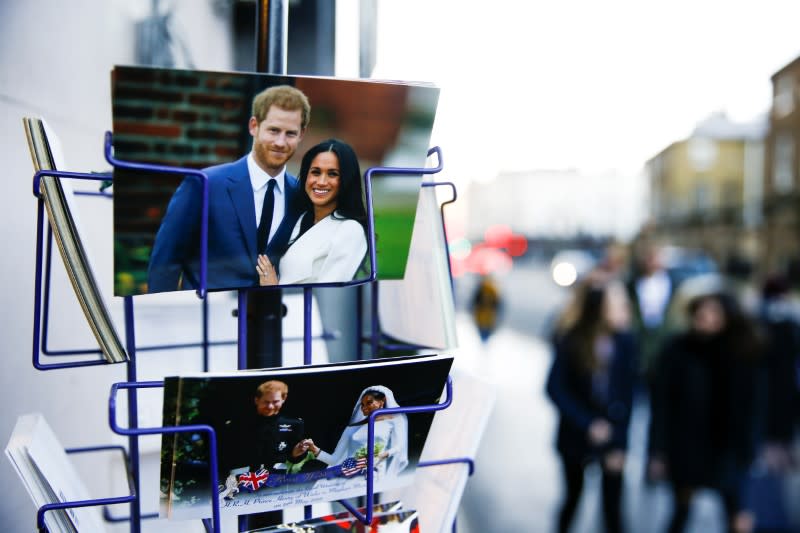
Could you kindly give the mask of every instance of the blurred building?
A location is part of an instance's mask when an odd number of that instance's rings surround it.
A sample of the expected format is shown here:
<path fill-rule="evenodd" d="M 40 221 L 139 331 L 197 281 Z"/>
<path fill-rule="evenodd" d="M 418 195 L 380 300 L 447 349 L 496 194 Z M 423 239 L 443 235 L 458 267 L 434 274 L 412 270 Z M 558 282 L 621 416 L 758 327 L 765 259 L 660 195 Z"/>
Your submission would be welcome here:
<path fill-rule="evenodd" d="M 796 281 L 800 272 L 800 181 L 800 114 L 798 106 L 800 100 L 800 56 L 772 75 L 773 97 L 769 121 L 769 131 L 765 139 L 766 155 L 763 187 L 764 193 L 764 249 L 763 260 L 765 268 L 770 271 L 779 270 L 789 273 Z"/>
<path fill-rule="evenodd" d="M 650 187 L 650 211 L 652 226 L 656 236 L 673 244 L 705 250 L 721 264 L 755 264 L 762 252 L 759 248 L 759 230 L 762 220 L 764 160 L 764 142 L 767 126 L 766 116 L 748 123 L 734 123 L 724 113 L 716 112 L 700 123 L 688 138 L 673 143 L 647 162 L 646 169 Z"/>
<path fill-rule="evenodd" d="M 531 170 L 499 173 L 491 182 L 472 182 L 467 197 L 470 214 L 466 231 L 470 239 L 482 236 L 485 229 L 492 224 L 504 224 L 529 238 L 570 238 L 580 235 L 596 237 L 613 237 L 624 241 L 637 231 L 645 214 L 642 208 L 645 194 L 640 178 L 613 170 L 594 172 L 586 172 L 573 169 L 557 170 Z"/>

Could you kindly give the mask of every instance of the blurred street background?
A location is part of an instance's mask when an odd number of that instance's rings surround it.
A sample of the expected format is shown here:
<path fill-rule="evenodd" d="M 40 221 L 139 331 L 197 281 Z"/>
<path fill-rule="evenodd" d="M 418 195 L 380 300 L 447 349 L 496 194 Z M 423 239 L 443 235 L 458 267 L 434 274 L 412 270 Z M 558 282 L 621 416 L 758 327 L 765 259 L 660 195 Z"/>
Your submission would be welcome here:
<path fill-rule="evenodd" d="M 108 385 L 130 379 L 125 364 L 42 372 L 30 364 L 33 329 L 37 200 L 31 193 L 32 163 L 21 124 L 22 116 L 43 117 L 58 132 L 69 172 L 110 171 L 102 150 L 104 134 L 112 129 L 109 75 L 116 64 L 218 71 L 262 71 L 256 40 L 258 6 L 285 6 L 286 52 L 279 74 L 424 82 L 441 89 L 430 145 L 442 147 L 444 170 L 434 179 L 454 183 L 459 198 L 443 212 L 455 293 L 458 364 L 496 386 L 496 401 L 457 520 L 459 533 L 552 532 L 565 494 L 555 436 L 558 414 L 544 387 L 554 357 L 550 343 L 557 319 L 586 275 L 598 266 L 628 285 L 638 282 L 649 249 L 657 248 L 672 290 L 725 285 L 752 320 L 765 320 L 766 305 L 778 299 L 792 330 L 800 325 L 800 123 L 800 1 L 782 0 L 740 3 L 723 0 L 680 0 L 658 4 L 624 0 L 559 2 L 504 0 L 272 0 L 1 0 L 0 9 L 0 153 L 6 179 L 0 203 L 5 259 L 0 263 L 3 297 L 0 442 L 6 442 L 19 414 L 42 411 L 66 447 L 128 442 L 108 429 Z M 777 341 L 786 349 L 772 370 L 786 395 L 772 401 L 771 413 L 781 419 L 780 447 L 759 449 L 753 463 L 778 480 L 762 509 L 789 513 L 751 527 L 782 533 L 800 532 L 800 453 L 798 447 L 800 348 Z M 674 503 L 666 482 L 644 483 L 649 404 L 634 403 L 623 488 L 623 522 L 628 532 L 664 532 Z M 136 344 L 197 343 L 202 318 L 197 297 L 187 294 L 149 295 L 136 300 Z M 114 285 L 113 202 L 81 197 L 77 203 L 93 268 L 119 329 L 124 323 L 123 299 L 110 296 Z M 64 270 L 56 270 L 51 287 L 50 347 L 72 350 L 95 344 Z M 8 461 L 0 462 L 0 530 L 31 531 L 36 511 Z M 356 305 L 353 291 L 317 291 L 315 332 L 351 330 Z M 197 349 L 143 352 L 135 378 L 142 381 L 202 368 Z M 590 464 L 572 533 L 603 532 L 599 491 L 600 468 Z M 723 531 L 725 516 L 717 494 L 703 489 L 692 502 L 688 528 L 692 533 Z M 231 341 L 237 333 L 235 292 L 210 294 L 210 340 Z M 282 339 L 284 362 L 292 364 L 302 350 L 299 300 L 284 298 L 290 308 Z M 471 305 L 480 280 L 487 275 L 495 282 L 487 299 L 501 301 L 499 314 L 487 313 L 476 323 Z M 326 349 L 332 360 L 354 359 L 356 334 L 315 341 L 316 354 Z M 143 427 L 160 423 L 160 399 L 142 395 L 139 422 Z M 235 347 L 221 342 L 213 351 L 211 370 L 235 368 Z M 143 462 L 158 463 L 159 439 L 142 439 Z M 104 487 L 113 468 L 102 462 L 95 477 L 106 495 L 127 489 Z M 176 525 L 144 521 L 143 531 L 178 531 Z M 141 497 L 155 502 L 156 482 L 148 479 Z"/>
<path fill-rule="evenodd" d="M 495 385 L 497 389 L 496 403 L 476 459 L 476 471 L 469 481 L 458 517 L 458 531 L 462 533 L 514 531 L 547 532 L 556 530 L 556 513 L 564 491 L 555 445 L 556 413 L 545 392 L 545 383 L 552 360 L 552 353 L 547 338 L 555 310 L 564 306 L 570 290 L 558 286 L 553 280 L 549 262 L 539 259 L 522 261 L 508 274 L 500 278 L 501 291 L 505 299 L 505 308 L 499 327 L 484 345 L 466 306 L 478 279 L 466 278 L 457 285 L 457 300 L 460 304 L 458 325 L 460 345 L 456 364 Z M 626 530 L 645 533 L 665 531 L 672 497 L 664 484 L 646 485 L 644 479 L 646 432 L 649 416 L 647 408 L 640 405 L 634 413 L 630 434 L 630 451 L 626 472 L 623 511 Z M 586 470 L 586 488 L 572 532 L 579 533 L 602 531 L 600 504 L 599 468 L 595 465 Z M 689 532 L 724 532 L 720 502 L 711 492 L 703 492 L 696 498 Z M 514 291 L 519 286 L 529 287 L 530 291 Z"/>

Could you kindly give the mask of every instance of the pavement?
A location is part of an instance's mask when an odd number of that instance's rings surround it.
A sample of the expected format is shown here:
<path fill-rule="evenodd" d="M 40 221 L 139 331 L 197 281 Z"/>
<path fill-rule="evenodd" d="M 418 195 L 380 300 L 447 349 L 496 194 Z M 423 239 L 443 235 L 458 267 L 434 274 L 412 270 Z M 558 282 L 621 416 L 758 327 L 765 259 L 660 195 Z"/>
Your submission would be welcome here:
<path fill-rule="evenodd" d="M 557 415 L 545 392 L 545 382 L 551 358 L 550 349 L 541 338 L 520 333 L 509 327 L 502 327 L 483 345 L 467 315 L 460 315 L 458 321 L 460 345 L 456 364 L 495 384 L 497 396 L 494 409 L 475 460 L 476 469 L 466 488 L 457 522 L 457 533 L 482 533 L 520 531 L 533 533 L 556 531 L 556 517 L 563 493 L 560 465 L 554 446 Z M 630 431 L 630 446 L 625 475 L 623 510 L 627 531 L 645 533 L 665 532 L 671 507 L 671 496 L 665 485 L 646 485 L 643 478 L 645 437 L 649 415 L 646 403 L 635 408 Z M 587 468 L 583 495 L 572 531 L 576 533 L 603 532 L 599 490 L 600 476 L 599 467 L 591 465 Z M 688 533 L 721 533 L 721 506 L 713 493 L 703 492 L 694 500 Z"/>

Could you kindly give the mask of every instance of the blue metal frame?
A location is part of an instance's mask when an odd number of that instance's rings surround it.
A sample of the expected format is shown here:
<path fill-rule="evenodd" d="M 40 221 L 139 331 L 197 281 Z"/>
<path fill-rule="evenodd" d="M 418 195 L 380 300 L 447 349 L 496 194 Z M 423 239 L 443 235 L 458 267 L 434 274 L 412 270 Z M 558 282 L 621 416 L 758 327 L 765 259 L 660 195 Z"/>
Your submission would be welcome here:
<path fill-rule="evenodd" d="M 475 468 L 474 460 L 470 458 L 451 458 L 447 459 L 419 462 L 416 466 L 420 467 L 437 466 L 441 465 L 462 463 L 466 463 L 468 466 L 468 475 L 471 476 L 474 474 Z"/>
<path fill-rule="evenodd" d="M 52 229 L 48 224 L 47 237 L 47 246 L 44 259 L 44 283 L 41 318 L 41 353 L 48 356 L 69 356 L 95 354 L 99 356 L 103 352 L 98 349 L 86 349 L 54 350 L 49 347 L 49 326 L 50 308 L 53 237 Z M 237 340 L 221 341 L 208 341 L 208 303 L 205 297 L 202 301 L 203 324 L 202 331 L 203 340 L 199 342 L 183 343 L 177 343 L 138 347 L 138 351 L 148 351 L 183 348 L 203 347 L 204 370 L 208 370 L 208 348 L 212 346 L 236 344 Z M 87 193 L 85 195 L 113 198 L 111 194 L 105 193 Z M 80 176 L 89 176 L 93 178 L 96 174 L 86 174 Z M 78 177 L 77 173 L 71 173 L 73 177 Z M 37 262 L 41 260 L 37 253 Z"/>
<path fill-rule="evenodd" d="M 48 296 L 44 300 L 45 313 L 44 318 L 44 327 L 42 327 L 42 309 L 43 303 L 42 292 L 44 232 L 44 202 L 40 188 L 40 181 L 43 176 L 51 176 L 59 178 L 73 178 L 99 181 L 108 179 L 107 174 L 93 174 L 69 172 L 53 170 L 40 170 L 35 173 L 32 186 L 33 193 L 37 198 L 37 218 L 36 257 L 34 291 L 34 307 L 33 328 L 32 361 L 33 366 L 39 370 L 48 370 L 110 364 L 109 362 L 101 358 L 94 360 L 63 363 L 44 364 L 40 362 L 39 357 L 43 351 L 40 345 L 40 341 L 46 342 L 47 319 L 49 311 L 49 265 L 51 256 L 52 230 L 48 224 L 48 244 L 47 253 L 48 263 L 46 285 Z M 66 351 L 58 355 L 102 354 L 100 350 L 74 350 Z"/>
<path fill-rule="evenodd" d="M 97 446 L 65 449 L 66 453 L 80 453 L 102 451 L 116 449 L 121 451 L 126 467 L 129 490 L 130 494 L 126 496 L 94 499 L 66 502 L 61 502 L 45 504 L 37 510 L 37 527 L 40 532 L 46 532 L 45 519 L 45 514 L 49 511 L 60 509 L 127 503 L 133 502 L 137 497 L 132 478 L 129 469 L 130 463 L 124 447 L 117 445 L 108 445 L 104 446 Z"/>
<path fill-rule="evenodd" d="M 429 149 L 427 153 L 428 157 L 435 153 L 437 156 L 437 164 L 435 167 L 423 168 L 403 168 L 381 167 L 372 167 L 367 170 L 365 174 L 365 178 L 370 180 L 373 174 L 411 175 L 426 174 L 435 174 L 439 172 L 443 169 L 443 161 L 440 147 L 436 146 Z M 378 352 L 379 348 L 379 344 L 378 340 L 380 335 L 378 320 L 378 305 L 377 298 L 373 297 L 371 300 L 371 309 L 372 317 L 370 341 L 371 339 L 371 353 L 374 357 Z M 372 284 L 374 294 L 377 287 L 376 283 Z M 374 249 L 371 259 L 375 260 Z M 371 221 L 372 213 L 370 209 L 369 216 Z M 361 330 L 359 324 L 359 332 Z"/>
<path fill-rule="evenodd" d="M 49 348 L 49 330 L 53 236 L 52 229 L 48 224 L 46 241 L 42 240 L 45 219 L 43 200 L 41 196 L 40 182 L 42 176 L 103 181 L 113 180 L 113 173 L 83 173 L 54 170 L 43 170 L 35 173 L 32 189 L 39 202 L 37 226 L 36 268 L 34 318 L 33 364 L 38 370 L 45 370 L 109 364 L 103 359 L 65 363 L 47 364 L 40 362 L 39 355 L 54 356 L 102 355 L 102 350 L 95 348 L 57 350 Z M 199 347 L 203 348 L 203 367 L 206 372 L 209 367 L 209 347 L 236 344 L 238 340 L 208 341 L 208 300 L 202 296 L 202 341 L 197 342 L 165 344 L 137 347 L 138 351 L 149 351 Z M 110 133 L 106 133 L 105 153 L 107 158 L 115 167 L 156 172 L 185 173 L 195 174 L 199 171 L 125 162 L 113 158 L 110 154 L 112 138 Z M 111 199 L 114 195 L 104 192 L 75 192 L 89 196 L 100 196 Z M 337 337 L 335 332 L 323 332 L 318 338 L 329 339 Z M 198 290 L 198 295 L 205 295 L 205 287 Z M 203 224 L 207 229 L 207 215 Z M 207 177 L 203 188 L 207 190 Z M 302 340 L 300 337 L 286 340 Z M 207 191 L 203 198 L 207 198 Z M 43 252 L 45 242 L 47 246 Z"/>
<path fill-rule="evenodd" d="M 114 158 L 113 154 L 112 133 L 106 131 L 104 151 L 106 160 L 117 169 L 160 173 L 185 176 L 192 175 L 200 179 L 202 185 L 200 239 L 200 260 L 199 287 L 196 292 L 199 298 L 205 298 L 207 290 L 207 262 L 208 252 L 207 248 L 208 222 L 208 178 L 205 172 L 195 169 L 140 163 L 125 161 Z"/>
<path fill-rule="evenodd" d="M 163 382 L 150 381 L 148 382 L 121 382 L 112 384 L 109 400 L 109 424 L 112 430 L 117 434 L 135 437 L 144 435 L 164 434 L 201 431 L 209 434 L 209 455 L 211 486 L 212 523 L 214 531 L 220 532 L 220 512 L 217 489 L 219 483 L 218 474 L 217 439 L 215 431 L 211 426 L 203 424 L 176 426 L 141 428 L 132 427 L 128 428 L 120 427 L 116 421 L 116 394 L 119 389 L 155 388 L 164 386 Z"/>
<path fill-rule="evenodd" d="M 49 328 L 51 285 L 52 251 L 52 230 L 48 225 L 47 238 L 47 246 L 44 259 L 44 283 L 41 318 L 41 348 L 39 353 L 49 356 L 65 356 L 86 355 L 90 354 L 101 355 L 102 351 L 98 349 L 84 349 L 56 350 L 49 348 Z M 157 351 L 171 349 L 193 348 L 198 347 L 203 348 L 203 371 L 209 371 L 209 355 L 208 351 L 210 347 L 235 345 L 238 341 L 236 339 L 213 341 L 208 340 L 209 321 L 208 299 L 204 297 L 201 301 L 202 309 L 202 341 L 194 342 L 163 344 L 137 347 L 137 351 Z M 327 340 L 338 338 L 339 332 L 324 331 L 320 334 L 311 338 Z M 297 341 L 302 340 L 306 337 L 285 337 L 284 341 Z M 50 368 L 54 365 L 40 365 Z M 64 368 L 59 365 L 54 368 Z M 102 361 L 93 364 L 101 364 Z"/>
<path fill-rule="evenodd" d="M 374 174 L 414 175 L 439 173 L 443 167 L 440 147 L 430 148 L 428 155 L 437 154 L 437 166 L 430 168 L 408 168 L 374 167 L 367 170 L 364 177 L 370 274 L 366 278 L 345 282 L 304 285 L 279 285 L 275 287 L 256 287 L 238 290 L 238 340 L 209 342 L 208 338 L 207 265 L 208 201 L 208 179 L 204 172 L 193 169 L 136 163 L 118 160 L 112 156 L 112 133 L 105 134 L 105 159 L 116 168 L 139 171 L 198 176 L 203 183 L 200 259 L 200 285 L 196 292 L 203 304 L 203 342 L 140 347 L 141 351 L 203 346 L 204 352 L 204 368 L 208 368 L 208 346 L 238 343 L 238 368 L 246 368 L 247 325 L 246 320 L 247 299 L 249 290 L 269 290 L 297 287 L 303 287 L 303 360 L 305 365 L 312 365 L 312 287 L 341 287 L 371 285 L 374 292 L 372 303 L 372 335 L 369 339 L 375 355 L 379 346 L 388 349 L 421 349 L 426 347 L 413 345 L 381 343 L 377 317 L 377 263 L 371 181 Z M 36 522 L 43 529 L 43 515 L 50 510 L 84 506 L 131 503 L 130 517 L 113 518 L 103 509 L 107 521 L 130 521 L 132 533 L 140 531 L 141 519 L 158 516 L 153 514 L 142 516 L 137 495 L 139 491 L 138 436 L 145 435 L 198 431 L 209 432 L 212 505 L 212 518 L 202 520 L 207 531 L 220 531 L 220 512 L 216 492 L 218 482 L 216 433 L 210 425 L 138 428 L 138 405 L 136 391 L 141 388 L 163 387 L 163 382 L 137 382 L 136 375 L 134 317 L 132 296 L 125 296 L 124 300 L 126 343 L 129 359 L 127 367 L 127 382 L 112 384 L 109 400 L 109 425 L 115 433 L 129 437 L 129 454 L 126 458 L 130 496 L 48 504 L 39 509 Z M 37 251 L 34 316 L 33 365 L 40 370 L 108 364 L 104 359 L 57 364 L 40 364 L 39 354 L 60 355 L 100 354 L 101 350 L 50 350 L 47 346 L 47 329 L 49 322 L 50 271 L 52 259 L 52 229 L 48 227 L 46 260 L 43 262 L 44 230 L 44 204 L 40 192 L 40 178 L 45 175 L 95 180 L 107 180 L 113 177 L 108 174 L 92 174 L 56 171 L 40 171 L 34 176 L 33 191 L 38 200 Z M 371 414 L 368 423 L 368 445 L 374 447 L 374 423 L 377 416 L 388 414 L 433 412 L 449 407 L 452 402 L 452 380 L 448 376 L 445 402 L 434 405 L 380 409 Z M 374 499 L 374 456 L 368 457 L 366 500 L 366 514 L 362 514 L 345 501 L 340 502 L 365 524 L 371 522 Z M 116 424 L 116 392 L 121 389 L 128 389 L 128 429 Z M 418 463 L 420 467 L 459 462 L 468 462 L 471 476 L 474 470 L 474 462 L 466 457 Z M 422 183 L 423 187 L 447 185 L 453 189 L 453 198 L 441 204 L 440 214 L 444 226 L 444 206 L 456 200 L 456 188 L 451 182 L 433 183 Z M 359 294 L 358 310 L 358 359 L 361 359 L 363 305 Z M 42 320 L 42 264 L 46 263 L 44 313 Z M 81 194 L 109 197 L 113 195 L 101 191 L 97 193 L 87 192 Z M 69 451 L 91 451 L 113 447 L 94 447 Z M 332 338 L 336 333 L 323 332 L 321 338 Z M 310 519 L 311 507 L 305 506 L 305 516 Z"/>
<path fill-rule="evenodd" d="M 453 285 L 453 281 L 452 270 L 449 258 L 450 258 L 450 254 L 449 245 L 446 233 L 446 227 L 444 215 L 444 210 L 445 206 L 455 202 L 457 199 L 457 190 L 453 182 L 426 182 L 421 185 L 424 187 L 449 186 L 452 192 L 452 198 L 441 203 L 440 206 L 440 215 L 444 236 L 445 249 L 451 286 Z"/>

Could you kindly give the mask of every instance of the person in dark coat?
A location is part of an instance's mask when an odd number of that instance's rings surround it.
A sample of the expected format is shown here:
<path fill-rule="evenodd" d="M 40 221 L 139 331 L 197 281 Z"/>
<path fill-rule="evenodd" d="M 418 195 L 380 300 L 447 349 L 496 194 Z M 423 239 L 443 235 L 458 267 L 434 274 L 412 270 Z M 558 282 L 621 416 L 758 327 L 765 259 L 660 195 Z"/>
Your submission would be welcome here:
<path fill-rule="evenodd" d="M 664 249 L 658 245 L 650 244 L 636 259 L 633 270 L 633 275 L 627 286 L 632 305 L 632 328 L 636 336 L 640 349 L 640 361 L 637 361 L 637 370 L 642 385 L 647 387 L 652 379 L 656 359 L 661 345 L 670 333 L 670 325 L 668 319 L 668 310 L 678 287 L 664 264 Z"/>
<path fill-rule="evenodd" d="M 669 528 L 670 533 L 683 531 L 687 522 L 692 497 L 699 488 L 712 488 L 719 493 L 726 509 L 728 530 L 738 532 L 751 531 L 753 518 L 744 508 L 742 497 L 747 479 L 747 473 L 754 456 L 759 438 L 760 394 L 760 358 L 763 348 L 763 339 L 759 334 L 754 321 L 745 315 L 734 298 L 723 292 L 698 295 L 688 303 L 689 328 L 668 340 L 659 358 L 652 396 L 651 411 L 649 476 L 653 479 L 667 477 L 673 490 L 675 507 Z"/>
<path fill-rule="evenodd" d="M 629 304 L 624 287 L 620 282 L 602 283 L 588 281 L 578 291 L 570 309 L 565 310 L 565 317 L 574 316 L 574 323 L 560 322 L 564 328 L 554 336 L 555 357 L 547 381 L 546 389 L 560 416 L 556 444 L 561 459 L 567 495 L 558 515 L 558 531 L 567 532 L 573 520 L 583 487 L 585 465 L 595 460 L 600 461 L 603 474 L 602 488 L 605 529 L 607 533 L 622 531 L 621 508 L 622 476 L 627 446 L 628 427 L 632 408 L 637 346 L 629 330 Z"/>
<path fill-rule="evenodd" d="M 240 417 L 234 417 L 224 421 L 224 427 L 219 430 L 219 468 L 222 480 L 249 471 L 255 471 L 265 467 L 270 473 L 284 471 L 288 463 L 297 462 L 303 459 L 307 453 L 308 446 L 304 440 L 304 423 L 302 419 L 289 417 L 279 413 L 288 395 L 288 387 L 283 381 L 269 380 L 259 385 L 253 398 L 254 408 L 242 413 Z"/>
<path fill-rule="evenodd" d="M 768 341 L 764 363 L 768 385 L 766 398 L 765 443 L 764 455 L 768 465 L 779 470 L 784 470 L 790 465 L 791 449 L 800 420 L 800 310 L 795 302 L 790 299 L 790 287 L 788 282 L 783 276 L 772 276 L 766 280 L 763 289 L 759 317 L 767 335 Z"/>

